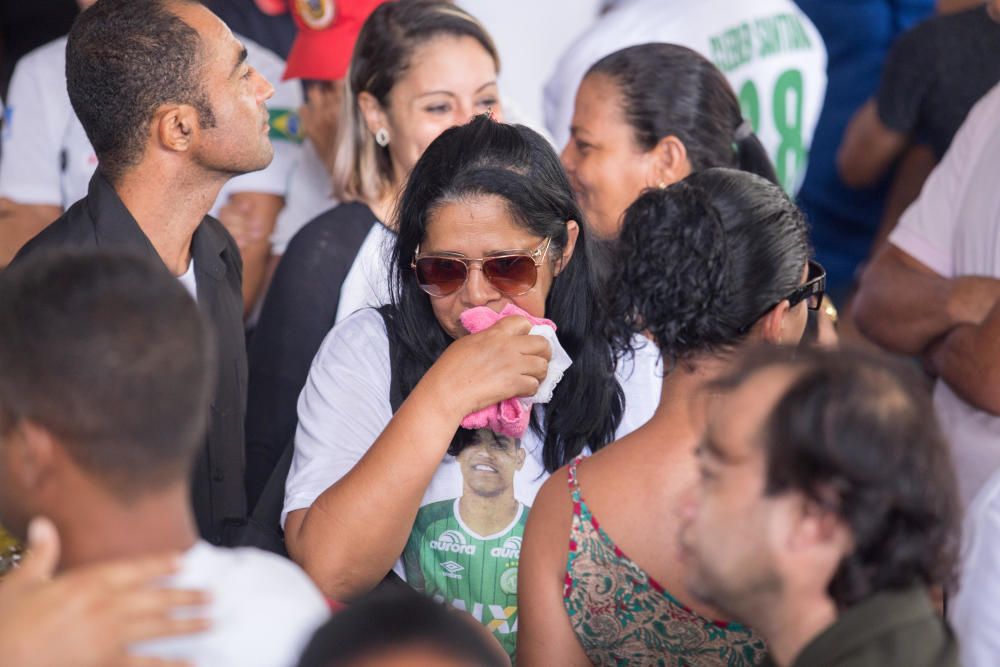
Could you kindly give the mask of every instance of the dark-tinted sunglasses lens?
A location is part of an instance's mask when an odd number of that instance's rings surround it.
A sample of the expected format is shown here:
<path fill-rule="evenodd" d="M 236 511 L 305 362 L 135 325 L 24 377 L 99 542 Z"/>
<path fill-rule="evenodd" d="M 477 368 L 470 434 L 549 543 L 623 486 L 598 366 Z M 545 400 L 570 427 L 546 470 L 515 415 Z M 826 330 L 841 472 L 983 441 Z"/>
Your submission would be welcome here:
<path fill-rule="evenodd" d="M 456 259 L 437 257 L 418 258 L 415 263 L 415 270 L 418 282 L 421 288 L 431 296 L 445 296 L 455 292 L 464 285 L 467 275 L 467 269 L 464 263 Z"/>
<path fill-rule="evenodd" d="M 487 279 L 501 292 L 509 296 L 516 296 L 526 293 L 534 287 L 537 279 L 537 267 L 532 258 L 526 255 L 514 255 L 501 257 L 489 258 L 483 261 L 483 272 Z"/>

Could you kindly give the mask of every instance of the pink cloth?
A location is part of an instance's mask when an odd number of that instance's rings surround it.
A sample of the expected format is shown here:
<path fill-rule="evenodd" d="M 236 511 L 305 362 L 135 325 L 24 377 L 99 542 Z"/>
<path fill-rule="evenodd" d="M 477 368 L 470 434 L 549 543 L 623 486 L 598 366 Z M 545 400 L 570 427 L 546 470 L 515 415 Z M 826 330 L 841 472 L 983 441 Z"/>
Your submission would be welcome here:
<path fill-rule="evenodd" d="M 460 424 L 465 429 L 478 429 L 485 428 L 499 434 L 519 439 L 527 430 L 531 412 L 531 407 L 515 397 L 467 415 Z M 513 304 L 507 304 L 499 314 L 486 306 L 471 308 L 462 313 L 460 317 L 461 322 L 469 333 L 476 333 L 488 328 L 503 318 L 511 316 L 523 316 L 535 325 L 544 325 L 556 330 L 556 324 L 548 319 L 534 317 Z"/>

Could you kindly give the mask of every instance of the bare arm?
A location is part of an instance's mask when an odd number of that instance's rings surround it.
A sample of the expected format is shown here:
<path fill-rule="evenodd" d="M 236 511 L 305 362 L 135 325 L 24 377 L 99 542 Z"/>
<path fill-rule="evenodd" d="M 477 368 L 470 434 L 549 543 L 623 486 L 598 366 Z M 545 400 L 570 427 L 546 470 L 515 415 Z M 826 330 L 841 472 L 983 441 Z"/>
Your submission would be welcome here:
<path fill-rule="evenodd" d="M 1000 415 L 1000 302 L 998 302 L 980 325 L 964 324 L 954 328 L 936 345 L 929 350 L 927 357 L 929 367 L 962 398 L 973 406 L 995 415 Z"/>
<path fill-rule="evenodd" d="M 243 283 L 244 317 L 252 310 L 261 292 L 271 253 L 270 237 L 273 232 L 278 214 L 284 205 L 284 198 L 277 195 L 257 192 L 239 192 L 230 196 L 229 201 L 220 209 L 219 219 L 237 242 L 243 262 Z"/>
<path fill-rule="evenodd" d="M 425 492 L 460 423 L 467 414 L 510 397 L 533 395 L 546 372 L 550 346 L 542 337 L 527 335 L 531 325 L 523 318 L 506 318 L 483 332 L 466 336 L 453 342 L 420 381 L 381 434 L 351 471 L 321 494 L 310 508 L 290 513 L 286 519 L 285 536 L 290 556 L 304 568 L 325 594 L 334 599 L 349 600 L 372 589 L 390 569 L 403 550 Z"/>
<path fill-rule="evenodd" d="M 960 324 L 978 324 L 984 319 L 1000 295 L 1000 280 L 985 277 L 967 276 L 951 279 L 941 276 L 891 243 L 878 253 L 862 276 L 859 290 L 853 305 L 854 320 L 864 335 L 881 346 L 900 353 L 915 355 L 921 354 L 928 345 Z"/>
<path fill-rule="evenodd" d="M 589 667 L 591 663 L 584 652 L 570 623 L 563 601 L 563 595 L 572 511 L 565 467 L 557 471 L 543 485 L 529 514 L 519 561 L 518 596 L 519 617 L 518 630 L 517 665 L 525 667 L 555 665 Z"/>
<path fill-rule="evenodd" d="M 925 182 L 937 164 L 937 158 L 929 147 L 922 145 L 914 145 L 907 149 L 896 168 L 890 188 L 886 198 L 884 212 L 869 253 L 869 257 L 873 257 L 888 241 L 889 237 L 905 211 L 918 197 Z"/>
<path fill-rule="evenodd" d="M 838 171 L 845 184 L 857 188 L 867 187 L 875 184 L 888 170 L 908 144 L 908 137 L 885 126 L 880 119 L 874 99 L 867 102 L 855 113 L 846 130 L 836 158 Z"/>
<path fill-rule="evenodd" d="M 0 198 L 0 269 L 9 264 L 21 247 L 62 214 L 62 207 L 55 205 L 20 204 L 6 198 Z"/>

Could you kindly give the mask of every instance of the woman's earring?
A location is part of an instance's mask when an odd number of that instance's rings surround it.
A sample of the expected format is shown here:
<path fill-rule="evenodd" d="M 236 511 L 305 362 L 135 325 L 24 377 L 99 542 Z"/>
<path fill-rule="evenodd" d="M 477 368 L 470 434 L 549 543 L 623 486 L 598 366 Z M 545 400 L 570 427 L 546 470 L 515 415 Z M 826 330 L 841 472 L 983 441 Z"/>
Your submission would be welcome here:
<path fill-rule="evenodd" d="M 375 140 L 378 145 L 384 148 L 389 144 L 389 135 L 388 131 L 384 126 L 375 132 Z"/>

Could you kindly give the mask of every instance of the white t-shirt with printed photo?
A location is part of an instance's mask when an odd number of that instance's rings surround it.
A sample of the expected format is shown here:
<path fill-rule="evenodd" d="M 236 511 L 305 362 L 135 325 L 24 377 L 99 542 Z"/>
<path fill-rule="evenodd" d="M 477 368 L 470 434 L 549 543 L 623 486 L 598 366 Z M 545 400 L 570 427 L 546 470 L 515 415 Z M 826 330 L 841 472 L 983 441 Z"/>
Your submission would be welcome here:
<path fill-rule="evenodd" d="M 0 195 L 22 204 L 59 206 L 64 209 L 86 196 L 90 179 L 97 166 L 96 154 L 72 108 L 66 87 L 65 70 L 66 36 L 33 50 L 18 61 L 11 79 L 7 99 L 7 124 L 3 133 L 0 155 Z M 211 212 L 214 216 L 235 192 L 256 192 L 285 196 L 289 175 L 298 157 L 300 145 L 284 140 L 274 140 L 274 157 L 266 169 L 231 178 L 222 189 Z M 248 50 L 248 62 L 274 86 L 276 94 L 267 102 L 268 108 L 297 110 L 303 101 L 298 81 L 280 82 L 286 64 L 280 57 L 245 37 L 238 37 Z"/>
<path fill-rule="evenodd" d="M 375 222 L 362 244 L 344 280 L 342 287 L 335 321 L 340 322 L 357 311 L 369 307 L 376 307 L 389 303 L 389 266 L 391 259 L 391 254 L 397 235 L 380 222 Z"/>
<path fill-rule="evenodd" d="M 323 492 L 352 469 L 380 435 L 393 416 L 390 400 L 391 371 L 388 340 L 383 319 L 375 309 L 364 309 L 346 318 L 329 333 L 315 358 L 298 403 L 299 422 L 295 439 L 295 451 L 286 485 L 282 524 L 290 511 L 310 507 Z M 626 396 L 625 414 L 617 432 L 618 437 L 624 436 L 648 421 L 658 404 L 662 382 L 662 370 L 658 352 L 652 344 L 640 346 L 635 359 L 620 365 L 618 376 Z M 513 476 L 513 496 L 529 511 L 540 486 L 548 477 L 542 461 L 542 440 L 530 429 L 519 442 L 524 451 L 523 463 Z M 457 458 L 445 454 L 421 501 L 422 508 L 458 498 L 463 494 L 463 468 Z M 516 607 L 482 604 L 486 601 L 466 600 L 462 606 L 497 634 L 502 644 L 510 646 L 509 638 L 500 635 L 516 632 Z M 474 568 L 506 578 L 506 589 L 516 574 L 516 556 L 511 565 L 503 568 Z M 474 569 L 456 562 L 451 576 L 459 577 Z M 400 559 L 394 568 L 405 579 L 406 565 Z M 461 534 L 443 538 L 461 540 Z M 477 538 L 471 532 L 467 539 Z"/>
<path fill-rule="evenodd" d="M 546 125 L 560 148 L 568 141 L 577 90 L 588 69 L 603 57 L 627 47 L 651 42 L 672 43 L 688 47 L 712 61 L 727 77 L 741 103 L 744 117 L 749 120 L 767 151 L 786 190 L 796 192 L 804 176 L 809 147 L 822 107 L 826 86 L 826 49 L 818 30 L 792 0 L 627 0 L 618 3 L 565 52 L 545 88 Z"/>
<path fill-rule="evenodd" d="M 950 278 L 966 275 L 1000 278 L 1000 199 L 997 195 L 997 176 L 1000 172 L 1000 86 L 996 86 L 973 107 L 942 160 L 928 178 L 917 200 L 905 211 L 890 238 L 890 242 L 943 277 Z M 968 504 L 989 476 L 1000 467 L 1000 418 L 974 407 L 963 400 L 940 378 L 934 387 L 934 405 L 943 430 L 951 443 L 963 504 Z"/>

